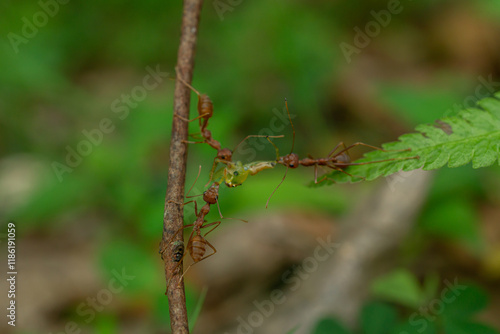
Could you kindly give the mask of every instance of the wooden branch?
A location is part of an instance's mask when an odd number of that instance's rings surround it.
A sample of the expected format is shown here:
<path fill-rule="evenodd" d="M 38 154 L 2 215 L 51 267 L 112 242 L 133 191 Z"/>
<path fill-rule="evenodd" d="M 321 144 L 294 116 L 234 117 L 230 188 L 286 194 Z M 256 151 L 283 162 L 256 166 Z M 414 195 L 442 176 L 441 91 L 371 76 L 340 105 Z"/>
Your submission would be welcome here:
<path fill-rule="evenodd" d="M 188 124 L 180 118 L 173 116 L 170 148 L 170 164 L 168 174 L 168 186 L 165 203 L 162 240 L 160 244 L 160 250 L 164 264 L 167 287 L 167 293 L 169 301 L 169 311 L 172 333 L 189 333 L 185 298 L 184 283 L 181 277 L 183 269 L 179 252 L 184 250 L 182 233 L 176 233 L 183 227 L 183 213 L 184 189 L 187 159 L 187 152 Z M 184 4 L 180 43 L 178 53 L 177 68 L 177 76 L 182 77 L 186 82 L 190 83 L 192 79 L 196 43 L 200 14 L 203 0 L 185 0 Z M 190 89 L 178 81 L 175 86 L 174 103 L 174 115 L 178 115 L 184 118 L 189 118 L 190 96 Z"/>

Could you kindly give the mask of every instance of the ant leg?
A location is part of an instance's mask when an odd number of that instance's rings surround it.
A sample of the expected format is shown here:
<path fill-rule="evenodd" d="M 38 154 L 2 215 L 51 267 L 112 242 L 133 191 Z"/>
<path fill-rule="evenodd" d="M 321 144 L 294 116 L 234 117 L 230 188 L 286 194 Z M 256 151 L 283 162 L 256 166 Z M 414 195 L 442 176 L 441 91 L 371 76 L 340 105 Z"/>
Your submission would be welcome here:
<path fill-rule="evenodd" d="M 381 160 L 364 162 L 356 163 L 346 163 L 341 165 L 344 165 L 349 166 L 354 165 L 352 166 L 359 165 L 363 165 L 376 163 L 392 161 L 405 160 L 416 159 L 420 159 L 420 156 L 412 156 L 414 157 L 410 157 L 394 158 Z M 402 150 L 405 151 L 407 150 Z"/>
<path fill-rule="evenodd" d="M 188 224 L 190 225 L 185 225 L 178 229 L 175 234 L 170 237 L 168 241 L 163 244 L 163 247 L 160 248 L 159 252 L 161 256 L 162 260 L 163 259 L 163 255 L 166 250 L 166 249 L 171 242 L 172 242 L 176 235 L 184 229 L 187 228 L 194 226 L 194 224 Z"/>
<path fill-rule="evenodd" d="M 199 196 L 200 195 L 190 196 L 189 195 L 189 194 L 193 188 L 197 181 L 201 173 L 201 169 L 202 167 L 203 166 L 199 165 L 199 170 L 196 178 L 194 182 L 186 194 L 186 198 L 191 198 Z"/>
<path fill-rule="evenodd" d="M 185 257 L 187 252 L 185 251 L 181 259 L 177 265 L 174 268 L 170 276 L 169 280 L 167 284 L 167 290 L 165 294 L 169 293 L 168 292 L 168 289 L 171 281 L 174 276 L 175 273 L 180 266 L 183 262 L 184 257 Z M 194 230 L 193 230 L 190 235 L 188 245 L 188 249 L 190 244 L 194 233 Z M 179 281 L 177 287 L 179 287 L 182 281 L 184 274 L 184 273 L 180 276 Z M 192 224 L 190 225 L 194 225 L 196 224 Z"/>
<path fill-rule="evenodd" d="M 290 113 L 288 107 L 287 100 L 285 97 L 285 106 L 292 130 L 293 135 L 292 136 L 292 144 L 290 152 L 290 154 L 292 153 L 294 149 L 295 139 L 295 128 L 292 121 Z M 271 198 L 284 181 L 286 177 L 289 167 L 287 164 L 286 168 L 285 173 L 282 179 L 278 185 L 273 191 L 269 197 L 266 203 L 266 209 L 268 208 L 269 202 Z M 277 158 L 276 156 L 276 161 L 277 163 L 280 159 L 279 150 L 277 146 L 268 138 L 267 138 L 270 143 L 275 147 Z"/>
<path fill-rule="evenodd" d="M 285 136 L 283 135 L 270 136 L 268 135 L 248 135 L 237 145 L 236 146 L 233 150 L 234 153 L 238 147 L 244 142 L 248 139 L 251 138 L 265 138 L 270 141 L 268 138 L 282 138 Z M 272 143 L 273 145 L 275 144 L 273 143 Z"/>
<path fill-rule="evenodd" d="M 209 180 L 205 186 L 206 187 L 209 185 L 212 180 L 217 166 L 219 162 L 224 162 L 217 158 L 214 158 L 214 162 L 212 166 L 212 168 L 209 175 Z"/>
<path fill-rule="evenodd" d="M 203 118 L 211 114 L 207 113 L 203 113 L 205 114 L 202 114 L 190 120 L 181 116 L 177 114 L 174 114 L 175 117 L 177 117 L 186 122 L 192 122 L 199 119 Z"/>
<path fill-rule="evenodd" d="M 201 95 L 198 91 L 183 79 L 178 75 L 178 69 L 177 67 L 175 68 L 176 74 L 177 79 L 183 83 L 183 84 L 189 88 L 195 93 L 199 96 Z"/>
<path fill-rule="evenodd" d="M 188 144 L 202 144 L 206 142 L 204 141 L 189 141 L 183 140 L 180 142 Z"/>
<path fill-rule="evenodd" d="M 354 147 L 358 146 L 362 146 L 370 148 L 384 152 L 396 152 L 411 151 L 411 148 L 399 150 L 386 150 L 379 147 L 374 146 L 360 142 L 356 142 L 356 143 L 350 145 L 346 147 L 344 146 L 345 148 L 337 153 L 336 155 L 339 155 L 345 152 Z"/>
<path fill-rule="evenodd" d="M 211 247 L 214 252 L 213 253 L 206 256 L 201 259 L 200 261 L 205 259 L 211 256 L 216 254 L 217 252 L 216 248 L 207 240 L 205 240 L 208 246 Z"/>
<path fill-rule="evenodd" d="M 269 197 L 266 203 L 266 209 L 268 208 L 269 202 L 271 198 L 274 194 L 276 191 L 284 181 L 286 177 L 288 169 L 290 168 L 287 165 L 285 172 L 285 173 L 281 181 L 278 185 L 273 191 L 271 195 Z"/>
<path fill-rule="evenodd" d="M 226 219 L 237 220 L 241 221 L 245 223 L 248 223 L 248 221 L 241 219 L 236 218 L 224 217 L 223 216 L 221 212 L 220 207 L 218 200 L 217 198 L 216 201 L 219 213 L 221 219 Z M 204 227 L 206 227 L 205 225 Z"/>
<path fill-rule="evenodd" d="M 329 167 L 333 169 L 343 173 L 353 178 L 359 178 L 363 180 L 366 180 L 365 177 L 352 175 L 341 168 L 333 164 L 331 165 L 326 165 Z M 350 163 L 349 165 L 356 165 L 351 163 Z"/>
<path fill-rule="evenodd" d="M 203 138 L 201 134 L 201 132 L 197 132 L 195 133 L 189 134 L 189 136 L 195 139 L 203 139 Z"/>
<path fill-rule="evenodd" d="M 186 256 L 187 252 L 184 252 L 184 253 L 181 259 L 178 263 L 174 268 L 172 271 L 172 275 L 171 273 L 168 283 L 167 281 L 167 288 L 165 294 L 166 295 L 168 294 L 168 290 L 170 285 L 170 283 L 174 275 L 174 274 L 178 269 L 183 262 L 184 257 Z M 178 287 L 180 286 L 180 282 L 182 282 L 182 280 L 183 274 L 180 279 L 179 284 L 176 286 Z"/>
<path fill-rule="evenodd" d="M 328 158 L 332 156 L 337 149 L 341 146 L 343 146 L 345 150 L 346 147 L 344 143 L 345 142 L 340 141 L 342 142 L 340 142 L 335 146 L 333 150 L 330 151 L 327 157 L 328 157 Z"/>
<path fill-rule="evenodd" d="M 295 130 L 293 122 L 292 122 L 290 113 L 288 107 L 287 100 L 285 97 L 285 104 L 287 112 L 291 127 L 292 127 L 293 135 L 292 146 L 290 152 L 291 153 L 293 152 L 295 140 Z"/>
<path fill-rule="evenodd" d="M 205 256 L 198 261 L 196 262 L 191 263 L 186 269 L 182 275 L 180 279 L 178 287 L 179 285 L 180 287 L 180 281 L 181 283 L 182 279 L 187 272 L 193 265 L 202 261 L 216 254 L 217 252 L 216 248 L 206 240 L 205 239 L 206 244 L 213 249 L 213 253 L 209 254 L 210 255 Z"/>
<path fill-rule="evenodd" d="M 174 201 L 172 200 L 168 200 L 167 203 L 174 203 L 181 206 L 185 206 L 183 205 L 190 203 L 188 202 L 186 203 Z"/>
<path fill-rule="evenodd" d="M 218 227 L 221 223 L 221 221 L 216 221 L 218 222 L 213 222 L 202 226 L 201 228 L 204 228 L 214 225 L 216 225 L 206 233 L 205 233 L 204 237 L 205 237 L 211 232 Z"/>
<path fill-rule="evenodd" d="M 268 138 L 270 137 L 265 138 L 274 146 L 276 153 L 276 160 L 277 162 L 280 158 L 279 150 L 277 146 Z"/>

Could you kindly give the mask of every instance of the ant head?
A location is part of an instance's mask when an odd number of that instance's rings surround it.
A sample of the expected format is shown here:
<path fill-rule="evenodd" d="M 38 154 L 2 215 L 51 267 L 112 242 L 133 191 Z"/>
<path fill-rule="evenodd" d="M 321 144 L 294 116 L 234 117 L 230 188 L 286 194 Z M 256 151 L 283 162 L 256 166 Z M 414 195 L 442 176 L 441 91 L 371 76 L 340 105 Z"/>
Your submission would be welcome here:
<path fill-rule="evenodd" d="M 226 161 L 230 162 L 232 159 L 232 152 L 230 149 L 226 148 L 219 150 L 217 154 L 217 158 L 222 161 Z"/>
<path fill-rule="evenodd" d="M 217 186 L 217 190 L 212 187 L 203 193 L 203 199 L 206 203 L 210 204 L 214 204 L 217 202 L 218 196 L 218 188 Z"/>
<path fill-rule="evenodd" d="M 294 153 L 291 153 L 284 157 L 283 161 L 284 165 L 285 165 L 291 168 L 297 168 L 299 165 L 299 159 L 298 155 Z"/>

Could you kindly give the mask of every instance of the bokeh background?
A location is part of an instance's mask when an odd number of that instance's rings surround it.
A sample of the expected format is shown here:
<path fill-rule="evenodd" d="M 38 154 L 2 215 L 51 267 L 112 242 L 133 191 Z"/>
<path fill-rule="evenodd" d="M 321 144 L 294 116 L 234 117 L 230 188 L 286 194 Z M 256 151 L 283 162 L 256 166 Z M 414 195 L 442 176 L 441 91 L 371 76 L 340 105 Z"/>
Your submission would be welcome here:
<path fill-rule="evenodd" d="M 77 329 L 84 333 L 157 333 L 170 331 L 162 261 L 158 254 L 166 188 L 176 59 L 182 11 L 182 1 L 71 1 L 66 4 L 6 0 L 0 6 L 1 55 L 0 68 L 0 166 L 1 264 L 5 271 L 7 222 L 14 221 L 17 229 L 17 325 L 14 332 L 3 317 L 0 329 L 18 333 L 70 332 Z M 451 115 L 500 89 L 500 3 L 493 0 L 457 1 L 400 1 L 400 11 L 363 43 L 357 33 L 376 21 L 373 13 L 388 9 L 388 1 L 208 1 L 204 5 L 199 32 L 193 86 L 213 99 L 215 113 L 208 125 L 215 139 L 232 148 L 248 134 L 266 134 L 275 115 L 283 114 L 284 98 L 288 99 L 296 131 L 295 152 L 302 156 L 324 156 L 340 141 L 380 145 L 412 130 L 415 125 Z M 333 228 L 380 185 L 390 185 L 385 179 L 363 184 L 308 188 L 314 176 L 312 169 L 291 170 L 266 211 L 265 202 L 282 178 L 285 170 L 280 166 L 249 178 L 240 188 L 221 188 L 219 200 L 223 215 L 250 221 L 225 220 L 210 236 L 213 246 L 226 243 L 230 246 L 186 273 L 189 314 L 198 314 L 194 333 L 237 332 L 237 316 L 249 314 L 256 296 L 268 296 L 282 273 L 312 253 L 316 238 Z M 378 278 L 367 280 L 366 305 L 390 317 L 393 324 L 407 324 L 409 315 L 441 292 L 446 279 L 470 283 L 473 293 L 463 301 L 464 315 L 483 325 L 452 333 L 494 333 L 500 326 L 500 173 L 499 166 L 478 170 L 466 167 L 438 170 L 411 231 L 390 256 Z M 216 152 L 206 144 L 189 146 L 188 186 L 194 183 L 200 164 L 203 171 L 192 193 L 201 193 Z M 110 119 L 113 130 L 102 134 L 74 166 L 58 175 L 54 168 L 66 163 L 68 152 L 84 147 L 85 132 L 98 129 L 103 119 Z M 273 160 L 274 149 L 254 139 L 236 159 Z M 360 329 L 369 319 L 346 323 L 333 313 L 318 327 L 318 333 L 342 326 L 365 333 L 393 333 Z M 221 278 L 212 272 L 229 252 L 246 256 Z M 272 134 L 286 136 L 275 141 L 282 152 L 289 152 L 292 144 L 291 127 L 286 123 Z M 158 68 L 165 72 L 154 89 L 140 89 L 150 70 Z M 133 278 L 123 280 L 112 294 L 109 286 L 122 271 Z M 186 224 L 195 220 L 192 207 L 186 207 Z M 341 47 L 347 43 L 358 50 L 347 56 Z M 292 243 L 288 233 L 303 235 L 305 239 Z M 241 278 L 241 268 L 252 267 L 252 275 Z M 6 306 L 6 283 L 2 281 L 2 307 Z M 350 155 L 360 157 L 367 149 L 357 148 Z M 211 289 L 210 282 L 223 280 L 225 285 Z M 195 115 L 197 97 L 193 93 L 191 112 Z M 211 211 L 208 221 L 218 220 L 217 210 Z M 273 230 L 251 228 L 267 223 Z M 430 322 L 429 328 L 442 328 L 440 322 Z M 231 278 L 232 272 L 240 274 L 236 284 Z M 303 301 L 305 310 L 315 301 Z M 197 132 L 196 124 L 190 124 L 190 132 Z M 124 100 L 133 95 L 127 108 Z"/>

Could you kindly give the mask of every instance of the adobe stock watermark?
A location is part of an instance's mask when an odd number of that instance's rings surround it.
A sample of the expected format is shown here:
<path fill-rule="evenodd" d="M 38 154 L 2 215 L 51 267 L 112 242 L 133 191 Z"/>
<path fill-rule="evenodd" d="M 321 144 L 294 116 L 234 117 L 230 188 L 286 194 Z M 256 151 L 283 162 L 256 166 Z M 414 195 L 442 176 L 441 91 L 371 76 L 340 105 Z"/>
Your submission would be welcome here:
<path fill-rule="evenodd" d="M 220 20 L 223 21 L 224 19 L 224 14 L 227 12 L 233 12 L 235 8 L 236 7 L 243 3 L 243 0 L 214 0 L 212 4 Z"/>
<path fill-rule="evenodd" d="M 51 164 L 53 170 L 56 175 L 59 182 L 62 182 L 64 174 L 70 173 L 83 162 L 83 159 L 91 154 L 95 147 L 99 146 L 103 141 L 105 135 L 113 132 L 116 128 L 115 124 L 111 118 L 102 118 L 99 122 L 98 126 L 89 130 L 85 129 L 81 131 L 85 139 L 80 140 L 73 149 L 69 144 L 65 148 L 67 152 L 65 159 L 65 164 L 54 160 Z M 122 121 L 126 119 L 130 113 L 130 110 L 135 108 L 147 97 L 149 92 L 155 89 L 168 77 L 169 73 L 161 71 L 159 65 L 154 69 L 149 66 L 145 68 L 148 74 L 143 77 L 142 85 L 138 85 L 132 88 L 129 94 L 123 94 L 112 102 L 110 106 L 111 111 Z"/>
<path fill-rule="evenodd" d="M 56 16 L 60 9 L 60 5 L 68 4 L 70 0 L 41 0 L 37 2 L 41 10 L 35 12 L 31 18 L 24 16 L 21 19 L 23 25 L 19 34 L 12 32 L 7 33 L 7 37 L 15 53 L 19 53 L 19 46 L 22 44 L 26 44 L 38 34 L 40 28 L 46 26 L 49 21 L 49 18 Z"/>
<path fill-rule="evenodd" d="M 325 239 L 317 237 L 318 245 L 314 250 L 313 255 L 306 258 L 302 261 L 300 265 L 295 265 L 284 272 L 281 276 L 281 280 L 284 286 L 282 289 L 275 289 L 270 293 L 269 298 L 262 300 L 255 300 L 252 302 L 254 310 L 244 317 L 241 316 L 237 317 L 238 326 L 235 333 L 240 334 L 251 334 L 264 323 L 265 319 L 271 317 L 275 310 L 277 305 L 281 305 L 287 301 L 286 292 L 293 292 L 298 290 L 301 286 L 303 281 L 307 280 L 313 272 L 317 271 L 320 264 L 330 258 L 341 245 L 331 241 L 331 234 Z M 227 331 L 225 334 L 229 334 Z"/>
<path fill-rule="evenodd" d="M 124 289 L 136 276 L 129 275 L 125 272 L 125 268 L 121 268 L 121 273 L 113 269 L 111 273 L 113 277 L 109 281 L 107 287 L 99 290 L 94 297 L 89 297 L 78 305 L 76 309 L 76 313 L 86 325 L 95 319 L 97 313 L 102 312 L 105 308 L 107 306 L 113 302 L 114 295 L 121 293 Z M 65 324 L 64 330 L 54 333 L 50 332 L 50 334 L 62 334 L 77 333 L 81 332 L 78 323 L 74 321 L 70 321 Z"/>
<path fill-rule="evenodd" d="M 487 78 L 480 76 L 477 79 L 479 83 L 476 86 L 474 90 L 474 94 L 469 95 L 460 103 L 455 103 L 451 108 L 446 110 L 444 114 L 444 117 L 450 116 L 454 114 L 458 114 L 462 110 L 475 107 L 478 101 L 484 98 L 491 96 L 498 91 L 500 86 L 500 82 L 493 80 L 493 75 L 489 74 Z"/>
<path fill-rule="evenodd" d="M 350 64 L 352 60 L 352 56 L 355 54 L 360 54 L 363 49 L 369 46 L 373 38 L 377 37 L 381 33 L 382 29 L 387 27 L 392 20 L 392 16 L 399 14 L 403 11 L 404 8 L 400 0 L 388 0 L 386 8 L 378 11 L 372 10 L 369 12 L 373 19 L 366 23 L 363 30 L 357 26 L 352 30 L 356 33 L 353 40 L 353 45 L 345 42 L 340 43 L 340 48 L 348 64 Z M 406 0 L 409 1 L 413 0 Z"/>
<path fill-rule="evenodd" d="M 406 182 L 405 181 L 416 171 L 414 170 L 413 170 L 405 172 L 401 171 L 393 174 L 385 178 L 386 181 L 391 192 L 394 192 L 396 188 L 394 184 Z"/>
<path fill-rule="evenodd" d="M 438 315 L 442 314 L 446 308 L 446 305 L 453 303 L 460 294 L 467 289 L 467 286 L 458 284 L 458 278 L 455 278 L 453 283 L 447 280 L 444 281 L 446 287 L 441 292 L 440 297 L 432 300 L 425 306 L 421 306 L 418 311 L 411 314 L 409 318 L 409 324 L 412 326 L 418 327 L 417 332 L 422 333 L 427 329 L 429 323 L 436 321 Z M 407 331 L 403 331 L 398 334 L 409 334 Z"/>

